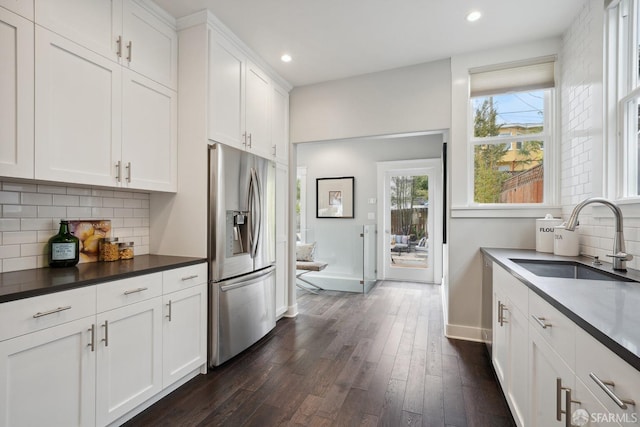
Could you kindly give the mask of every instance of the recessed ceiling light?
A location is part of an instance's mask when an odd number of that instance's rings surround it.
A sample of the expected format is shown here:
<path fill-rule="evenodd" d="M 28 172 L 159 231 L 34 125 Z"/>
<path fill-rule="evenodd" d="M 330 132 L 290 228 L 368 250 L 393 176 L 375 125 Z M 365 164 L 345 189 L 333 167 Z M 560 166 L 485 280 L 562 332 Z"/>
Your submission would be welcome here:
<path fill-rule="evenodd" d="M 481 18 L 482 15 L 481 12 L 477 11 L 470 11 L 472 12 L 468 13 L 466 17 L 467 21 L 472 22 L 474 22 Z"/>
<path fill-rule="evenodd" d="M 292 57 L 288 54 L 283 54 L 281 57 L 281 61 L 287 63 L 292 61 Z"/>

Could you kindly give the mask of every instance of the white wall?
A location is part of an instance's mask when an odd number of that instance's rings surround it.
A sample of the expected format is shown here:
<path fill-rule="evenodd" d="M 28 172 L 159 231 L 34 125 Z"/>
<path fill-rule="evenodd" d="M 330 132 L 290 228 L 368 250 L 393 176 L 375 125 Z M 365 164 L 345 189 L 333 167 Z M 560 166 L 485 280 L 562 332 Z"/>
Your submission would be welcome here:
<path fill-rule="evenodd" d="M 482 259 L 479 249 L 484 247 L 535 248 L 534 220 L 548 212 L 559 215 L 560 208 L 512 209 L 507 210 L 475 208 L 469 204 L 471 159 L 468 149 L 468 121 L 471 117 L 468 111 L 469 83 L 469 69 L 488 65 L 504 63 L 556 54 L 560 51 L 560 39 L 548 39 L 537 42 L 453 57 L 451 61 L 452 77 L 452 121 L 449 145 L 450 149 L 451 216 L 449 224 L 448 256 L 449 262 L 448 279 L 445 283 L 446 308 L 445 333 L 449 336 L 478 340 L 482 338 L 481 333 Z"/>
<path fill-rule="evenodd" d="M 450 122 L 450 76 L 449 59 L 301 87 L 294 88 L 290 95 L 290 136 L 292 143 L 341 139 L 377 135 L 388 135 L 406 132 L 448 129 Z"/>

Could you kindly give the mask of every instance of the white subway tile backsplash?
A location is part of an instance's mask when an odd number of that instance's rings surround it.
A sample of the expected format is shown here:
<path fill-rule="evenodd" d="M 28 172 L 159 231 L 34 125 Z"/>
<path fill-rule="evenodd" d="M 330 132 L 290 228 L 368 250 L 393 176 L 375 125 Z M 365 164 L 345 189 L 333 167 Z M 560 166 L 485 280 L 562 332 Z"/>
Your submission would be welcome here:
<path fill-rule="evenodd" d="M 37 192 L 37 185 L 33 184 L 27 184 L 7 182 L 3 182 L 2 187 L 3 191 L 29 192 Z"/>
<path fill-rule="evenodd" d="M 8 272 L 28 269 L 37 268 L 37 257 L 33 256 L 28 257 L 12 258 L 7 258 L 2 260 L 2 272 Z"/>
<path fill-rule="evenodd" d="M 20 202 L 20 193 L 16 192 L 4 191 L 0 191 L 0 204 L 19 204 Z"/>
<path fill-rule="evenodd" d="M 44 217 L 62 219 L 67 217 L 67 208 L 63 206 L 38 206 L 38 212 L 37 216 L 41 218 L 46 218 Z"/>
<path fill-rule="evenodd" d="M 79 196 L 73 195 L 54 195 L 53 198 L 53 204 L 59 206 L 80 206 L 79 203 Z"/>
<path fill-rule="evenodd" d="M 37 235 L 35 231 L 15 231 L 13 232 L 3 232 L 3 244 L 6 245 L 16 244 L 31 243 L 37 243 Z"/>
<path fill-rule="evenodd" d="M 37 206 L 10 205 L 2 205 L 2 214 L 4 218 L 34 218 L 38 216 L 38 211 Z"/>
<path fill-rule="evenodd" d="M 70 219 L 76 219 L 91 218 L 92 214 L 92 208 L 90 207 L 67 207 L 67 217 Z"/>
<path fill-rule="evenodd" d="M 21 228 L 20 221 L 22 221 L 18 218 L 0 218 L 0 232 L 7 231 L 19 231 Z"/>
<path fill-rule="evenodd" d="M 21 205 L 29 205 L 48 206 L 53 204 L 53 198 L 51 194 L 29 193 L 21 193 Z"/>
<path fill-rule="evenodd" d="M 135 255 L 149 254 L 150 221 L 149 216 L 149 194 L 127 191 L 65 186 L 25 184 L 0 181 L 0 202 L 2 215 L 0 217 L 0 272 L 47 267 L 47 241 L 58 232 L 60 219 L 110 219 L 112 227 L 112 235 L 119 237 L 123 241 L 134 241 Z"/>

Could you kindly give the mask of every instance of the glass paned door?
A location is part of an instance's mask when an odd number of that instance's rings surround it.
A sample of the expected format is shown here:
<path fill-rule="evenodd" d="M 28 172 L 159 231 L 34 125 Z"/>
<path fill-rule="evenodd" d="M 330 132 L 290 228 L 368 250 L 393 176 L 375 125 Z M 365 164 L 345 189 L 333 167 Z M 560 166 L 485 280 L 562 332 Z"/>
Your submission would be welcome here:
<path fill-rule="evenodd" d="M 385 253 L 385 265 L 385 279 L 407 280 L 423 282 L 433 282 L 433 258 L 430 254 L 430 250 L 433 246 L 431 235 L 433 228 L 433 214 L 430 209 L 429 175 L 425 169 L 417 171 L 388 171 L 385 176 L 386 197 L 385 204 Z"/>

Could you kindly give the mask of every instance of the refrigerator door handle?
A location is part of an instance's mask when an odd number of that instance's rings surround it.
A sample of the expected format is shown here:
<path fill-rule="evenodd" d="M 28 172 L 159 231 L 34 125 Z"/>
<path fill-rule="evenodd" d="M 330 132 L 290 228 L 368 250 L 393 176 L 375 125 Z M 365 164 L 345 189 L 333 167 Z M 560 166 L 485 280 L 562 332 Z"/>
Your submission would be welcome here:
<path fill-rule="evenodd" d="M 261 207 L 261 191 L 256 170 L 251 167 L 251 172 L 249 190 L 249 203 L 251 227 L 250 236 L 249 235 L 251 250 L 250 254 L 251 258 L 255 258 L 257 254 L 260 235 L 262 218 Z"/>

